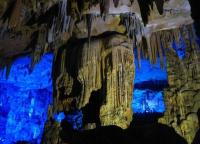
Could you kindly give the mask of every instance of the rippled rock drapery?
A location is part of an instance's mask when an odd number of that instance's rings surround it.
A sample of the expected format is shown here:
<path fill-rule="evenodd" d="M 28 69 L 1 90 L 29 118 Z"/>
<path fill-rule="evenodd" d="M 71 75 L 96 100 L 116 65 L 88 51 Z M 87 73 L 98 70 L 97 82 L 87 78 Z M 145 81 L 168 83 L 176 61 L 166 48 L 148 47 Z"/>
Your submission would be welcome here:
<path fill-rule="evenodd" d="M 62 111 L 67 112 L 82 108 L 83 111 L 88 104 L 95 107 L 91 107 L 87 115 L 89 119 L 84 123 L 89 124 L 94 124 L 98 122 L 89 117 L 94 113 L 99 113 L 96 115 L 100 120 L 101 125 L 109 125 L 113 124 L 125 128 L 128 126 L 132 118 L 131 104 L 132 96 L 132 85 L 134 74 L 133 53 L 130 41 L 127 37 L 116 33 L 105 33 L 96 37 L 91 37 L 90 45 L 87 39 L 79 39 L 71 40 L 65 45 L 60 48 L 55 62 L 54 81 L 56 81 L 54 85 L 54 105 L 52 108 L 52 113 L 58 113 Z M 52 134 L 45 133 L 44 142 L 52 141 L 50 135 Z M 59 130 L 53 130 L 52 126 L 48 127 L 48 121 L 45 130 L 54 132 Z M 59 125 L 55 124 L 51 124 L 55 129 L 59 129 Z M 49 121 L 50 123 L 50 116 Z M 58 136 L 57 141 L 58 143 Z"/>
<path fill-rule="evenodd" d="M 200 84 L 199 82 L 200 78 L 199 71 L 200 73 L 199 65 L 200 67 L 199 60 L 199 47 L 196 41 L 196 38 L 193 29 L 192 25 L 188 25 L 179 29 L 175 29 L 174 32 L 178 32 L 174 40 L 170 40 L 171 38 L 170 36 L 166 45 L 169 49 L 166 49 L 167 66 L 168 78 L 169 87 L 165 91 L 165 100 L 167 109 L 164 117 L 160 121 L 165 123 L 174 127 L 177 132 L 181 135 L 190 143 L 192 142 L 198 128 L 198 119 L 196 113 L 200 106 L 199 100 L 200 96 Z"/>
<path fill-rule="evenodd" d="M 49 51 L 53 51 L 55 56 L 54 71 L 54 105 L 49 108 L 48 119 L 45 128 L 43 143 L 59 143 L 59 124 L 54 121 L 53 115 L 63 111 L 72 111 L 78 108 L 88 109 L 86 107 L 91 106 L 95 109 L 97 109 L 95 117 L 98 116 L 102 125 L 115 124 L 125 128 L 128 123 L 127 116 L 131 117 L 131 112 L 128 107 L 131 97 L 133 73 L 132 64 L 132 53 L 128 42 L 119 42 L 126 41 L 127 37 L 117 35 L 113 36 L 103 35 L 107 38 L 100 38 L 99 36 L 108 31 L 114 31 L 122 34 L 129 33 L 133 26 L 140 23 L 132 23 L 130 17 L 126 18 L 125 22 L 131 25 L 121 25 L 121 17 L 112 15 L 124 13 L 124 11 L 132 13 L 132 7 L 129 5 L 134 1 L 104 0 L 80 1 L 72 0 L 42 0 L 38 1 L 30 0 L 29 2 L 22 0 L 15 0 L 8 1 L 0 0 L 0 16 L 2 16 L 0 23 L 0 35 L 5 39 L 0 39 L 1 50 L 0 59 L 0 65 L 10 67 L 14 57 L 27 53 L 33 54 L 32 61 L 32 66 L 38 62 L 43 54 Z M 157 24 L 162 21 L 166 22 L 167 20 L 159 19 L 163 16 L 157 14 L 164 12 L 164 17 L 172 16 L 176 18 L 178 12 L 182 16 L 188 16 L 182 13 L 186 9 L 176 10 L 176 8 L 163 8 L 164 0 L 150 0 L 148 1 L 139 1 L 139 7 L 133 10 L 137 14 L 142 18 L 144 23 L 151 20 L 158 18 L 158 21 L 150 23 L 156 27 L 149 31 L 159 31 L 154 33 L 149 37 L 141 37 L 143 44 L 138 41 L 133 43 L 138 46 L 138 52 L 142 54 L 146 57 L 149 57 L 152 63 L 156 63 L 158 53 L 162 61 L 163 54 L 162 50 L 168 48 L 168 43 L 179 37 L 178 36 L 179 30 L 167 30 L 163 33 L 159 30 L 166 27 L 171 28 L 169 24 Z M 76 37 L 77 43 L 72 41 L 68 42 L 68 40 L 71 36 Z M 88 121 L 88 123 L 95 123 L 98 119 Z M 176 0 L 174 5 L 184 2 Z M 175 20 L 175 25 L 183 23 Z M 140 31 L 140 25 L 136 25 L 136 29 Z M 94 18 L 92 13 L 100 15 Z M 138 6 L 137 0 L 132 5 Z M 133 33 L 135 38 L 136 32 L 134 28 Z M 112 9 L 117 6 L 121 7 L 118 9 Z M 64 43 L 68 44 L 59 49 Z M 142 57 L 138 54 L 138 60 Z M 158 8 L 153 10 L 154 5 Z M 89 37 L 88 41 L 83 39 Z M 11 39 L 13 43 L 8 43 Z M 99 97 L 94 99 L 91 97 Z M 93 102 L 98 104 L 92 104 Z"/>
<path fill-rule="evenodd" d="M 73 82 L 69 83 L 69 81 L 66 86 L 64 85 L 67 89 L 65 90 L 66 94 L 63 98 L 67 100 L 69 95 L 73 92 L 73 85 L 74 87 L 78 84 L 75 83 L 79 83 L 80 87 L 80 93 L 76 95 L 72 95 L 76 98 L 76 103 L 78 108 L 84 107 L 89 101 L 90 97 L 92 91 L 96 91 L 101 89 L 102 93 L 102 101 L 100 101 L 102 106 L 101 111 L 100 118 L 106 116 L 105 110 L 113 109 L 121 107 L 126 108 L 122 112 L 130 107 L 131 95 L 132 78 L 134 74 L 133 63 L 133 53 L 131 49 L 131 44 L 127 42 L 127 37 L 121 35 L 113 34 L 106 36 L 106 33 L 104 37 L 94 38 L 88 46 L 88 42 L 83 40 L 80 44 L 77 40 L 71 44 L 66 46 L 66 55 L 65 72 L 61 70 L 61 74 L 66 72 L 66 79 L 73 79 Z M 78 82 L 74 83 L 75 78 Z M 75 57 L 79 59 L 74 60 Z M 57 94 L 58 98 L 56 99 L 60 98 Z M 79 45 L 75 44 L 79 43 Z"/>

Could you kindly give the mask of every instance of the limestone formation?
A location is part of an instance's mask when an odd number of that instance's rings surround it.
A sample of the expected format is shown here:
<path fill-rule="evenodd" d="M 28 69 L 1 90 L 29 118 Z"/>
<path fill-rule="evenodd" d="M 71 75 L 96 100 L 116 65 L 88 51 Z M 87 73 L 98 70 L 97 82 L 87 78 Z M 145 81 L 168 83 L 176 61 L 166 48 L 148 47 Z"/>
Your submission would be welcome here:
<path fill-rule="evenodd" d="M 58 113 L 62 111 L 67 112 L 72 111 L 75 109 L 84 109 L 89 103 L 93 102 L 97 105 L 100 105 L 100 107 L 95 106 L 94 108 L 99 108 L 99 110 L 90 110 L 93 112 L 99 111 L 99 115 L 96 115 L 99 117 L 101 125 L 117 125 L 123 128 L 127 128 L 132 118 L 131 104 L 132 98 L 132 85 L 134 73 L 133 56 L 134 58 L 132 48 L 130 42 L 127 37 L 122 35 L 116 34 L 103 35 L 105 37 L 91 38 L 90 46 L 87 39 L 71 41 L 68 44 L 61 47 L 56 59 L 57 68 L 57 72 L 54 73 L 56 83 L 55 88 L 53 112 Z M 100 91 L 100 95 L 93 95 L 97 97 L 96 101 L 92 101 L 92 91 Z M 55 125 L 53 123 L 51 127 L 46 126 L 47 132 L 53 131 Z M 48 141 L 49 137 L 49 133 L 45 133 L 44 140 Z M 87 123 L 93 124 L 90 119 Z M 52 118 L 49 118 L 49 123 Z M 97 126 L 97 121 L 94 121 L 96 124 Z"/>
<path fill-rule="evenodd" d="M 76 106 L 77 108 L 81 108 L 85 106 L 89 102 L 90 96 L 92 92 L 97 90 L 102 89 L 102 96 L 105 101 L 101 104 L 110 105 L 107 107 L 114 109 L 119 107 L 128 108 L 130 107 L 132 87 L 132 80 L 134 75 L 133 62 L 133 55 L 130 44 L 126 36 L 118 35 L 115 34 L 110 36 L 106 36 L 106 38 L 98 38 L 92 39 L 89 46 L 87 40 L 81 43 L 73 48 L 66 45 L 66 57 L 68 57 L 65 62 L 62 58 L 61 61 L 67 66 L 66 70 L 69 79 L 71 74 L 71 77 L 78 80 L 81 85 L 81 90 L 79 95 L 73 95 L 73 97 L 77 99 Z M 67 89 L 69 87 L 73 87 L 73 82 L 66 82 L 65 81 L 66 85 L 61 85 Z M 78 58 L 75 62 L 74 59 L 77 54 Z M 106 115 L 103 111 L 102 115 Z M 71 63 L 74 63 L 72 68 Z M 60 99 L 59 97 L 56 99 Z M 67 100 L 67 93 L 66 98 Z"/>
<path fill-rule="evenodd" d="M 165 55 L 167 59 L 168 80 L 169 86 L 164 92 L 166 105 L 167 109 L 165 115 L 160 121 L 171 126 L 190 143 L 194 137 L 198 127 L 196 117 L 196 113 L 200 106 L 200 64 L 199 45 L 195 42 L 196 38 L 190 15 L 190 10 L 187 0 L 174 0 L 170 1 L 164 0 L 76 0 L 6 0 L 0 0 L 0 68 L 6 67 L 8 76 L 10 67 L 14 59 L 25 54 L 31 54 L 32 58 L 32 69 L 44 54 L 50 52 L 54 54 L 53 75 L 53 104 L 49 106 L 48 119 L 45 126 L 42 143 L 51 143 L 55 144 L 62 143 L 59 136 L 60 125 L 55 119 L 54 115 L 63 112 L 67 113 L 77 110 L 82 110 L 85 115 L 84 122 L 84 128 L 92 128 L 102 125 L 116 125 L 123 128 L 127 128 L 132 118 L 131 101 L 132 100 L 133 82 L 135 69 L 133 48 L 137 47 L 137 52 L 138 60 L 145 58 L 149 58 L 152 64 L 157 62 L 158 56 L 163 67 Z M 186 48 L 185 54 L 179 56 L 179 50 L 172 47 L 172 43 L 180 43 L 183 41 Z"/>
<path fill-rule="evenodd" d="M 200 64 L 199 63 L 199 47 L 195 40 L 195 35 L 192 31 L 192 26 L 188 26 L 182 29 L 179 29 L 181 33 L 179 33 L 177 38 L 175 37 L 174 41 L 183 38 L 185 43 L 185 55 L 182 58 L 178 53 L 177 49 L 169 45 L 165 52 L 167 60 L 167 67 L 169 87 L 165 90 L 164 94 L 166 105 L 166 110 L 164 118 L 161 120 L 166 124 L 170 125 L 175 128 L 176 131 L 181 135 L 190 143 L 192 142 L 195 135 L 198 129 L 198 121 L 196 113 L 200 107 L 198 97 L 200 96 L 199 93 L 200 88 L 199 85 L 200 74 L 199 68 Z M 198 100 L 194 100 L 195 97 Z M 184 45 L 181 46 L 183 49 Z"/>

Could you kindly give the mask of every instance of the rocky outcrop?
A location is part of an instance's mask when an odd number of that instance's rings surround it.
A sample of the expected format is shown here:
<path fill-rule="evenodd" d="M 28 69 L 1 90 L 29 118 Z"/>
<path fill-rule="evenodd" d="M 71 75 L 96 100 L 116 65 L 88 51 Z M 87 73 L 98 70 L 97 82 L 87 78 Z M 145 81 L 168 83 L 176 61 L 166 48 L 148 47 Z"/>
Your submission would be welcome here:
<path fill-rule="evenodd" d="M 131 104 L 132 98 L 132 84 L 134 77 L 133 53 L 130 41 L 127 37 L 116 33 L 105 33 L 97 37 L 92 37 L 90 43 L 88 43 L 88 39 L 79 39 L 71 40 L 65 45 L 60 48 L 57 55 L 54 66 L 55 71 L 54 72 L 54 104 L 50 111 L 51 111 L 55 114 L 63 111 L 67 113 L 76 109 L 82 109 L 83 111 L 87 110 L 87 121 L 82 125 L 90 124 L 98 126 L 98 118 L 101 125 L 116 125 L 123 128 L 127 128 L 132 118 Z M 49 132 L 53 126 L 47 127 L 46 129 L 50 128 Z M 48 140 L 48 133 L 46 133 L 46 137 Z M 49 123 L 51 118 L 53 117 L 49 117 Z M 86 107 L 91 106 L 89 109 Z"/>
<path fill-rule="evenodd" d="M 200 103 L 199 99 L 200 95 L 200 70 L 199 65 L 200 67 L 199 60 L 200 60 L 199 47 L 195 40 L 194 31 L 192 31 L 192 27 L 186 27 L 181 30 L 181 35 L 178 36 L 179 39 L 184 39 L 184 41 L 176 43 L 176 45 L 168 46 L 169 48 L 166 53 L 168 78 L 169 88 L 165 89 L 164 94 L 166 105 L 166 112 L 164 117 L 159 121 L 161 121 L 175 128 L 176 131 L 181 135 L 190 143 L 192 142 L 196 133 L 198 129 L 198 118 L 196 113 L 200 107 Z M 182 49 L 182 52 L 181 52 L 177 49 Z"/>
<path fill-rule="evenodd" d="M 114 109 L 119 107 L 123 105 L 127 109 L 130 105 L 131 100 L 132 84 L 132 80 L 134 75 L 133 62 L 133 53 L 131 49 L 131 46 L 127 40 L 127 36 L 118 35 L 114 34 L 106 36 L 105 33 L 105 37 L 92 39 L 90 44 L 84 40 L 80 43 L 76 39 L 76 41 L 67 46 L 65 50 L 66 54 L 66 59 L 62 59 L 61 61 L 65 66 L 65 71 L 61 71 L 61 75 L 66 79 L 62 79 L 65 84 L 60 84 L 67 89 L 64 90 L 65 98 L 58 95 L 56 99 L 64 99 L 64 101 L 68 99 L 68 95 L 72 94 L 72 93 L 77 82 L 73 82 L 75 78 L 80 85 L 80 93 L 77 95 L 73 95 L 74 98 L 76 98 L 76 108 L 81 108 L 85 106 L 89 102 L 92 91 L 96 91 L 101 89 L 102 93 L 102 98 L 101 105 L 109 106 L 105 109 L 109 110 L 108 108 L 112 107 L 114 111 Z M 57 80 L 57 91 L 59 92 L 60 81 L 61 81 L 60 75 Z M 106 115 L 103 111 L 101 115 Z M 63 56 L 65 53 L 62 53 Z M 79 43 L 79 45 L 76 44 Z"/>

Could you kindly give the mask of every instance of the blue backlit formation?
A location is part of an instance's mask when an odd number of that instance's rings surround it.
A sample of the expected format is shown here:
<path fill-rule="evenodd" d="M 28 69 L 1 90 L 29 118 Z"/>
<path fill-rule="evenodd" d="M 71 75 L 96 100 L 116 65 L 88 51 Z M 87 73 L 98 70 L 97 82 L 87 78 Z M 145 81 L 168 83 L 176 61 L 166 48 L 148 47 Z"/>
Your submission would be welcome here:
<path fill-rule="evenodd" d="M 66 115 L 66 119 L 73 127 L 73 129 L 77 130 L 82 128 L 82 124 L 83 114 L 81 110 L 77 110 L 75 111 L 74 111 Z"/>
<path fill-rule="evenodd" d="M 66 115 L 65 116 L 64 112 L 60 112 L 60 113 L 54 115 L 54 119 L 58 122 L 60 123 L 61 121 L 65 119 L 73 128 L 73 129 L 78 130 L 82 128 L 82 124 L 83 114 L 81 110 L 76 110 L 72 112 L 71 112 Z"/>
<path fill-rule="evenodd" d="M 186 52 L 186 45 L 184 39 L 181 37 L 180 36 L 179 43 L 177 43 L 174 41 L 172 42 L 172 46 L 179 58 L 180 59 L 182 60 L 185 56 Z"/>
<path fill-rule="evenodd" d="M 149 60 L 143 59 L 141 61 L 141 66 L 140 70 L 138 67 L 137 60 L 136 58 L 136 71 L 135 75 L 134 86 L 133 98 L 132 106 L 134 113 L 154 113 L 152 112 L 163 113 L 165 110 L 165 106 L 163 98 L 163 89 L 168 86 L 167 81 L 167 74 L 166 69 L 161 69 L 159 60 L 156 64 L 152 65 L 150 64 Z"/>
<path fill-rule="evenodd" d="M 28 56 L 16 59 L 12 65 L 8 79 L 6 79 L 6 74 L 5 70 L 0 70 L 0 143 L 6 144 L 10 144 L 19 141 L 27 141 L 31 143 L 38 144 L 40 143 L 42 135 L 45 122 L 47 118 L 47 113 L 49 104 L 52 103 L 52 81 L 51 76 L 53 56 L 52 54 L 47 54 L 42 57 L 40 62 L 36 65 L 31 73 L 29 69 L 31 61 L 31 58 Z"/>
<path fill-rule="evenodd" d="M 60 123 L 64 118 L 65 120 L 65 116 L 64 112 L 60 112 L 60 113 L 54 115 L 54 119 L 58 122 Z"/>

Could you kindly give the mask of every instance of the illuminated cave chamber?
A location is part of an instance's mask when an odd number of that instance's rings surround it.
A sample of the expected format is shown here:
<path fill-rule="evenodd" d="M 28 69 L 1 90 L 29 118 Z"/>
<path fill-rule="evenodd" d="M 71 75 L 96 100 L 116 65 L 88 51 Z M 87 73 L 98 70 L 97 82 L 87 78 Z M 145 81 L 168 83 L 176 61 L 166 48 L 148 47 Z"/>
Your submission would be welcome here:
<path fill-rule="evenodd" d="M 18 58 L 14 61 L 10 70 L 8 78 L 6 78 L 6 69 L 0 71 L 0 143 L 8 144 L 13 143 L 19 141 L 27 141 L 31 142 L 35 144 L 40 143 L 44 127 L 45 122 L 47 118 L 48 107 L 51 102 L 52 104 L 52 82 L 51 75 L 53 54 L 45 54 L 42 58 L 35 66 L 31 72 L 29 68 L 30 68 L 31 59 L 29 56 L 25 56 Z"/>
<path fill-rule="evenodd" d="M 164 98 L 163 91 L 168 85 L 167 78 L 167 74 L 166 67 L 162 68 L 161 69 L 159 60 L 155 65 L 150 64 L 150 61 L 146 59 L 142 59 L 141 62 L 141 66 L 139 69 L 137 59 L 135 63 L 136 64 L 136 68 L 134 84 L 133 99 L 132 106 L 134 113 L 164 113 L 165 109 Z"/>
<path fill-rule="evenodd" d="M 164 58 L 164 65 L 165 66 L 161 67 L 161 63 L 157 57 L 157 61 L 155 64 L 151 64 L 149 60 L 144 58 L 142 58 L 139 62 L 137 58 L 138 56 L 136 49 L 135 52 L 135 64 L 136 68 L 135 75 L 134 84 L 133 99 L 132 106 L 134 113 L 164 113 L 165 111 L 164 89 L 168 87 L 167 61 L 165 56 Z M 186 45 L 184 39 L 181 37 L 179 37 L 179 41 L 177 42 L 173 41 L 171 42 L 171 46 L 176 54 L 179 58 L 180 60 L 184 59 L 186 52 Z"/>
<path fill-rule="evenodd" d="M 12 0 L 0 0 L 0 68 L 12 66 L 8 80 L 9 84 L 5 84 L 6 71 L 2 70 L 1 91 L 2 98 L 1 111 L 1 142 L 6 143 L 13 141 L 29 141 L 33 143 L 58 143 L 63 143 L 60 134 L 62 127 L 59 123 L 65 118 L 73 125 L 74 129 L 78 129 L 82 123 L 91 125 L 83 130 L 95 128 L 94 123 L 103 126 L 114 125 L 126 129 L 130 126 L 130 122 L 134 121 L 132 110 L 137 113 L 150 113 L 152 112 L 161 113 L 165 112 L 159 122 L 175 128 L 179 129 L 180 135 L 190 142 L 195 133 L 198 126 L 192 123 L 197 111 L 200 107 L 200 82 L 199 53 L 193 24 L 199 23 L 199 11 L 195 14 L 193 10 L 195 8 L 189 6 L 188 0 L 91 0 L 40 0 L 36 1 Z M 27 63 L 37 64 L 32 73 L 28 69 L 29 66 L 22 66 L 16 70 L 26 69 L 27 73 L 33 74 L 37 70 L 38 62 L 46 52 L 52 52 L 54 58 L 52 70 L 52 91 L 48 89 L 51 83 L 45 80 L 51 77 L 51 72 L 46 73 L 47 68 L 50 72 L 51 65 L 44 64 L 40 70 L 38 70 L 32 80 L 25 80 L 26 72 L 18 74 L 15 73 L 16 77 L 12 76 L 17 61 L 21 61 Z M 50 97 L 46 98 L 45 96 L 51 96 L 52 92 L 52 105 L 48 110 L 48 118 L 46 113 L 41 114 L 37 113 L 37 108 L 31 108 L 39 104 L 36 99 L 46 99 L 40 101 L 43 109 L 47 112 L 48 105 L 51 101 Z M 165 60 L 164 69 L 160 69 L 158 54 L 160 58 L 160 61 Z M 27 57 L 21 56 L 29 52 L 32 55 L 31 60 Z M 27 131 L 26 127 L 30 123 L 35 123 Z M 141 69 L 137 67 L 138 60 L 141 60 Z M 133 45 L 141 55 L 141 56 L 133 51 Z M 23 111 L 14 118 L 15 111 Z M 39 121 L 29 119 L 32 117 L 36 117 L 37 114 Z M 196 4 L 197 0 L 189 0 L 190 3 Z M 15 61 L 12 61 L 18 56 L 22 57 Z M 198 25 L 196 33 L 199 34 Z M 18 84 L 18 78 L 22 78 Z M 23 104 L 24 109 L 20 108 Z M 89 109 L 94 111 L 85 111 Z M 36 81 L 34 77 L 38 77 Z M 132 97 L 134 101 L 132 105 Z"/>

